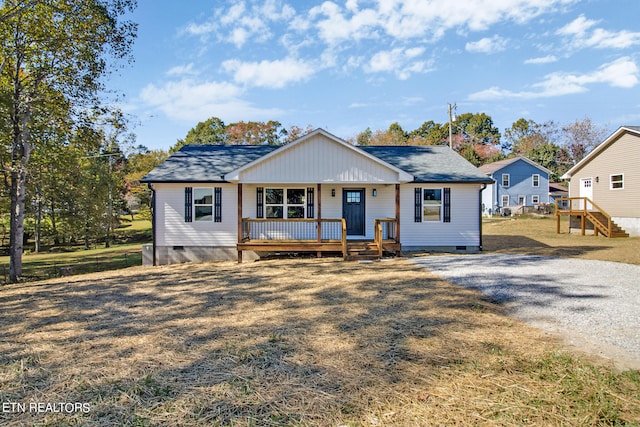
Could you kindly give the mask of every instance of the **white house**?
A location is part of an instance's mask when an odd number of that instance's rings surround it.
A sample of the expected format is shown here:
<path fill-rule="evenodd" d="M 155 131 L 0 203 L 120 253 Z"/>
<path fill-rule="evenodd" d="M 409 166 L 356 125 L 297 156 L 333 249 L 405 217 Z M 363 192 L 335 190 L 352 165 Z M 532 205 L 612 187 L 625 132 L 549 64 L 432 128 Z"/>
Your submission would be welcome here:
<path fill-rule="evenodd" d="M 417 250 L 452 251 L 476 251 L 482 249 L 481 214 L 481 192 L 492 180 L 446 146 L 354 146 L 321 129 L 318 129 L 285 146 L 229 146 L 199 145 L 185 146 L 142 179 L 153 189 L 153 244 L 151 258 L 154 265 L 191 261 L 254 258 L 263 252 L 340 252 L 346 258 L 364 253 L 378 255 L 384 251 Z"/>

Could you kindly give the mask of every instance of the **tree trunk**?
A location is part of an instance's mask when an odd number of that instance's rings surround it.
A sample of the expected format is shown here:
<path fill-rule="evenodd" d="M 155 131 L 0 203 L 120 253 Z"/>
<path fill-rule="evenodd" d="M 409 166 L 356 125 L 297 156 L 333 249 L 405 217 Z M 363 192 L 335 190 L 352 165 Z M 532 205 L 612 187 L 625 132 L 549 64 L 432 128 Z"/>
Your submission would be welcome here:
<path fill-rule="evenodd" d="M 11 283 L 17 282 L 22 274 L 22 257 L 23 251 L 25 194 L 26 186 L 26 174 L 24 170 L 18 170 L 11 173 L 11 201 L 10 224 L 10 243 L 9 247 L 10 261 L 10 270 L 9 274 Z"/>
<path fill-rule="evenodd" d="M 30 119 L 30 107 L 27 100 L 22 114 L 17 107 L 19 103 L 15 103 L 16 107 L 12 118 L 13 126 L 12 163 L 10 189 L 11 206 L 10 219 L 10 244 L 9 248 L 10 264 L 9 279 L 11 283 L 16 283 L 22 274 L 22 261 L 24 238 L 25 201 L 26 195 L 27 167 L 31 152 L 30 135 L 28 127 Z"/>

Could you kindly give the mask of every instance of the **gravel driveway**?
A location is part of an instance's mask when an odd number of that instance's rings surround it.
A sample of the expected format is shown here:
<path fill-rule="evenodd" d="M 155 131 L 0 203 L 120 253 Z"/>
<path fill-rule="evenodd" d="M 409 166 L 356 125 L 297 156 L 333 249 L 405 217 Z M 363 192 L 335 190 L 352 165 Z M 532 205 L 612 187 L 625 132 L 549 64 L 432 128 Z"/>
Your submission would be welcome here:
<path fill-rule="evenodd" d="M 496 254 L 431 256 L 413 258 L 414 262 L 458 285 L 478 289 L 492 301 L 506 306 L 509 312 L 528 323 L 563 335 L 568 342 L 585 350 L 611 359 L 618 365 L 624 367 L 640 367 L 640 266 L 613 262 L 565 258 L 556 258 L 526 255 Z"/>

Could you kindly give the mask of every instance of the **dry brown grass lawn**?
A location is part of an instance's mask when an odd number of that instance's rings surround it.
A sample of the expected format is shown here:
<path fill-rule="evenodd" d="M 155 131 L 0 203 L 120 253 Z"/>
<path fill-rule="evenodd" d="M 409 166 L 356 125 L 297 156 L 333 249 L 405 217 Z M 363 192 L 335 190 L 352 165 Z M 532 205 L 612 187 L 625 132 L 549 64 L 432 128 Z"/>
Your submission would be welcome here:
<path fill-rule="evenodd" d="M 632 424 L 640 419 L 640 371 L 621 372 L 566 354 L 550 336 L 508 317 L 474 291 L 459 288 L 402 259 L 371 264 L 346 263 L 336 259 L 286 259 L 241 264 L 222 263 L 134 269 L 3 287 L 0 292 L 0 401 L 26 404 L 26 412 L 2 410 L 1 425 L 212 425 L 265 426 L 296 425 L 340 426 L 487 425 L 595 425 Z M 87 402 L 91 411 L 66 414 L 39 414 L 29 411 L 28 403 Z"/>
<path fill-rule="evenodd" d="M 573 257 L 621 262 L 633 264 L 640 264 L 640 237 L 611 239 L 601 236 L 569 234 L 567 217 L 563 217 L 561 223 L 561 234 L 556 234 L 556 218 L 548 215 L 547 217 L 511 218 L 496 218 L 486 221 L 483 225 L 484 238 L 483 242 L 485 250 L 491 252 L 535 254 L 544 256 Z"/>

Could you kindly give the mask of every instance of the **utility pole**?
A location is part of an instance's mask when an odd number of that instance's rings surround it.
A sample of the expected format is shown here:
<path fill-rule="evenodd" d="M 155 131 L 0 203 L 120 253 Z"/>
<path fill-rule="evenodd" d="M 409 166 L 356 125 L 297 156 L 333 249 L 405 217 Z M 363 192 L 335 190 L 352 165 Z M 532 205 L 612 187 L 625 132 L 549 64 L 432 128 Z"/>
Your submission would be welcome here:
<path fill-rule="evenodd" d="M 453 123 L 456 119 L 455 115 L 455 111 L 457 107 L 456 103 L 452 104 L 448 103 L 449 126 L 449 144 L 450 148 L 453 148 L 453 134 L 452 129 Z"/>

